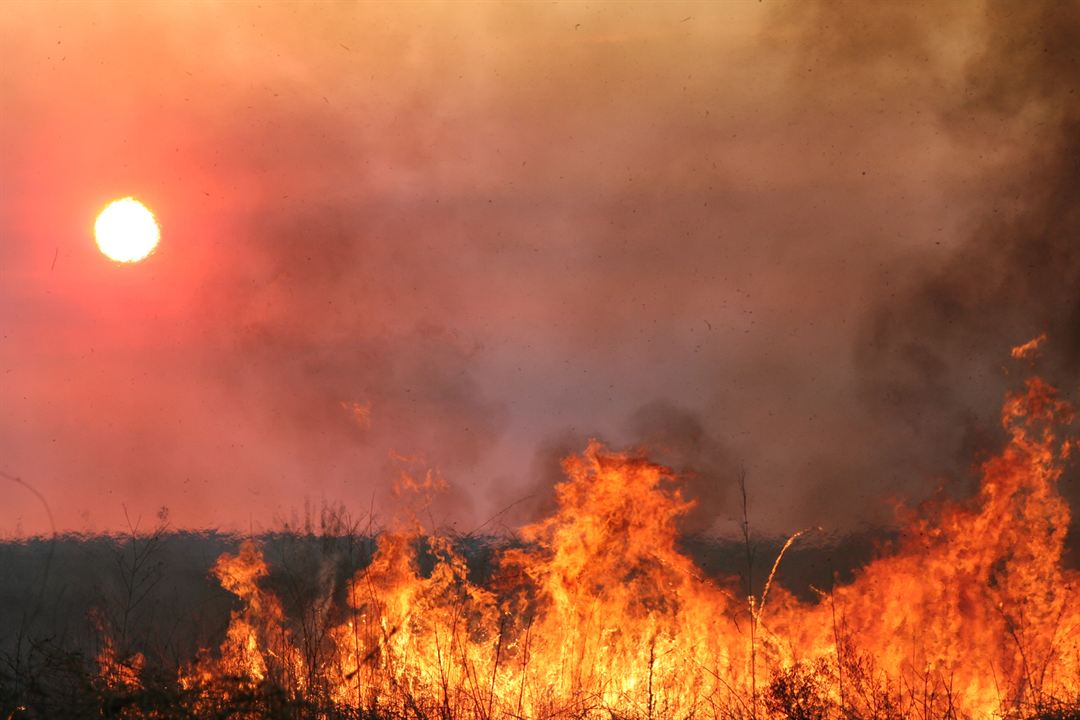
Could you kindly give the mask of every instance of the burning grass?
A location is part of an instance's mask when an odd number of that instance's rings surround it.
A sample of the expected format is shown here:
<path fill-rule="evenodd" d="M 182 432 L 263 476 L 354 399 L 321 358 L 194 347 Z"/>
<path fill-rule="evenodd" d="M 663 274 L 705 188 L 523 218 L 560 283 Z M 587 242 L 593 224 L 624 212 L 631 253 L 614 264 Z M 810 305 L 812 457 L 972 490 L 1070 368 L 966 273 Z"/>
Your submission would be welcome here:
<path fill-rule="evenodd" d="M 557 489 L 559 510 L 551 517 L 521 530 L 521 542 L 487 550 L 480 564 L 449 536 L 425 534 L 418 525 L 380 534 L 354 573 L 342 574 L 340 564 L 323 561 L 341 551 L 337 546 L 304 562 L 305 571 L 274 582 L 264 543 L 250 541 L 216 559 L 212 574 L 233 600 L 228 623 L 196 656 L 163 668 L 114 638 L 116 621 L 101 624 L 106 638 L 94 661 L 40 651 L 36 675 L 9 671 L 2 692 L 9 717 L 53 717 L 39 701 L 50 692 L 71 698 L 71 716 L 124 717 L 317 718 L 658 718 L 804 719 L 1073 718 L 1080 708 L 1080 601 L 1076 575 L 1060 563 L 1070 512 L 1054 488 L 1072 445 L 1059 434 L 1072 420 L 1072 409 L 1044 382 L 1034 378 L 1004 404 L 1002 419 L 1009 441 L 1000 454 L 984 462 L 978 496 L 962 503 L 942 502 L 911 519 L 892 552 L 862 568 L 852 580 L 808 602 L 770 580 L 760 589 L 706 576 L 681 547 L 676 522 L 690 507 L 671 473 L 641 457 L 612 452 L 597 444 L 565 462 L 566 479 Z M 46 670 L 67 680 L 43 690 Z M 129 586 L 142 586 L 135 568 Z"/>

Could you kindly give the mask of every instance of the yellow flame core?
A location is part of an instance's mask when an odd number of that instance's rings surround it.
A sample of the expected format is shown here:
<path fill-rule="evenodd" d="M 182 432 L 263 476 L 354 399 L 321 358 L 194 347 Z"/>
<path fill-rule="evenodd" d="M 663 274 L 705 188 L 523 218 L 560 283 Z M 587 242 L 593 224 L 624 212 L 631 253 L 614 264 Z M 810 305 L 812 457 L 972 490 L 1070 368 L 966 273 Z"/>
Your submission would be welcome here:
<path fill-rule="evenodd" d="M 160 231 L 153 213 L 140 202 L 131 196 L 111 202 L 98 216 L 94 228 L 96 242 L 102 253 L 114 261 L 125 263 L 131 263 L 141 261 L 150 255 L 156 247 L 160 239 Z"/>

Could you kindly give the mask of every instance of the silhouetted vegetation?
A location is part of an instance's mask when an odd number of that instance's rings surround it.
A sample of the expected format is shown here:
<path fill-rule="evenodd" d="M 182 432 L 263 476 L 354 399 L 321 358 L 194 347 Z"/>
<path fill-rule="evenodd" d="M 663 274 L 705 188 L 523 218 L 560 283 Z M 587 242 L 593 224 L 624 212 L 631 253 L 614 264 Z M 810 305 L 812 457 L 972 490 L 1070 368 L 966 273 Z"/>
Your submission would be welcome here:
<path fill-rule="evenodd" d="M 0 716 L 6 720 L 48 718 L 294 718 L 356 719 L 372 717 L 376 709 L 337 705 L 315 675 L 303 681 L 308 691 L 298 697 L 294 679 L 271 675 L 260 682 L 224 675 L 193 685 L 180 682 L 181 670 L 198 660 L 200 651 L 220 645 L 237 601 L 210 573 L 214 562 L 224 552 L 235 552 L 244 538 L 224 533 L 169 532 L 162 528 L 154 532 L 114 536 L 72 536 L 0 543 Z M 281 600 L 288 627 L 305 653 L 305 667 L 318 667 L 329 627 L 343 620 L 347 580 L 373 560 L 378 534 L 339 522 L 327 526 L 263 534 L 257 538 L 271 568 L 262 584 Z M 961 718 L 942 688 L 933 697 L 897 702 L 904 693 L 883 685 L 871 659 L 860 655 L 852 638 L 836 662 L 797 663 L 776 673 L 759 692 L 759 706 L 712 707 L 704 716 L 745 720 L 756 717 L 795 720 L 899 720 L 906 717 Z M 823 545 L 810 543 L 792 549 L 784 563 L 783 580 L 797 595 L 810 599 L 837 579 L 846 580 L 872 556 L 874 546 L 892 540 L 886 532 L 866 532 Z M 742 541 L 698 537 L 682 539 L 683 548 L 705 575 L 734 584 L 746 561 Z M 482 584 L 498 580 L 494 558 L 503 550 L 523 543 L 511 538 L 451 536 L 454 551 L 467 560 L 469 581 Z M 1059 720 L 1078 717 L 1079 699 L 1059 699 L 1043 708 L 1017 708 L 1016 718 Z M 377 708 L 378 717 L 454 719 L 437 708 L 406 700 L 399 706 Z M 584 701 L 577 708 L 560 710 L 559 717 L 634 717 Z M 437 560 L 428 540 L 415 540 L 420 573 L 429 574 Z M 762 539 L 754 547 L 761 557 L 775 557 L 782 542 Z M 756 593 L 764 578 L 755 578 Z"/>

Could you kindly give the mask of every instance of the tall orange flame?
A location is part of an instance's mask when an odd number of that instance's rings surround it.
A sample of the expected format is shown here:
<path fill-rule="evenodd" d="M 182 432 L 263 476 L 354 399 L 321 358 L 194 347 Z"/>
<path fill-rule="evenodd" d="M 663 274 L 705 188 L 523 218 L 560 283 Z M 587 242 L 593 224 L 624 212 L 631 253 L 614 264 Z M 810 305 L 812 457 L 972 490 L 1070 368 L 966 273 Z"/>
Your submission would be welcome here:
<path fill-rule="evenodd" d="M 558 513 L 521 531 L 525 546 L 501 552 L 493 579 L 483 585 L 470 581 L 466 561 L 443 536 L 424 538 L 436 562 L 430 574 L 421 572 L 417 551 L 420 530 L 381 534 L 375 556 L 347 585 L 347 604 L 317 647 L 304 647 L 290 629 L 277 599 L 259 586 L 267 568 L 256 543 L 246 543 L 237 555 L 222 555 L 213 572 L 240 601 L 218 654 L 208 653 L 183 675 L 186 687 L 207 687 L 227 676 L 253 686 L 272 681 L 295 696 L 321 696 L 331 705 L 402 717 L 487 718 L 621 717 L 664 718 L 863 718 L 1036 717 L 1080 701 L 1080 606 L 1076 574 L 1060 566 L 1070 511 L 1055 489 L 1070 444 L 1059 439 L 1059 428 L 1072 420 L 1072 410 L 1046 383 L 1034 378 L 1003 404 L 1002 423 L 1010 439 L 1001 454 L 983 463 L 981 491 L 968 502 L 942 502 L 909 524 L 896 551 L 864 568 L 852 582 L 807 604 L 775 586 L 766 598 L 745 598 L 707 578 L 678 550 L 676 520 L 690 508 L 669 471 L 640 457 L 608 451 L 597 443 L 564 462 L 567 479 L 557 487 Z"/>

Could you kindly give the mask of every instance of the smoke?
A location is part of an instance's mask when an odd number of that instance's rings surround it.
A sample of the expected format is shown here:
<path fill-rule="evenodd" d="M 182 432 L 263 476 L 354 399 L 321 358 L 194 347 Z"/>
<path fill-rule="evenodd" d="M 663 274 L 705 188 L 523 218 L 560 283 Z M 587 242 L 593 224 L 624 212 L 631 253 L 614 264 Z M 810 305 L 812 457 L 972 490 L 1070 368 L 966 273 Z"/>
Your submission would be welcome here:
<path fill-rule="evenodd" d="M 178 526 L 250 528 L 311 498 L 388 518 L 394 511 L 387 489 L 402 468 L 432 467 L 458 494 L 431 505 L 436 521 L 474 527 L 495 516 L 509 529 L 550 509 L 560 460 L 597 436 L 618 449 L 639 448 L 676 470 L 699 505 L 687 524 L 695 530 L 733 528 L 732 479 L 745 468 L 754 526 L 778 533 L 816 524 L 838 529 L 889 520 L 892 498 L 919 500 L 941 483 L 962 494 L 970 460 L 993 445 L 1009 347 L 1048 330 L 1046 367 L 1065 388 L 1073 386 L 1080 348 L 1071 184 L 1076 167 L 1074 9 L 1047 4 L 1012 7 L 815 4 L 665 4 L 656 6 L 427 5 L 299 6 L 18 6 L 3 26 L 1 90 L 13 111 L 0 114 L 0 404 L 0 459 L 49 497 L 62 529 L 106 529 L 121 521 L 120 501 L 147 516 L 164 503 Z M 101 263 L 85 234 L 93 215 L 108 199 L 130 193 L 148 202 L 163 224 L 163 243 L 153 260 L 124 274 Z M 29 497 L 0 516 L 0 529 L 40 525 Z"/>
<path fill-rule="evenodd" d="M 1080 51 L 1075 40 L 1080 29 L 1080 8 L 1073 3 L 1038 2 L 1020 4 L 988 3 L 969 14 L 952 5 L 860 7 L 830 3 L 800 4 L 795 14 L 782 18 L 797 34 L 804 59 L 832 83 L 839 77 L 853 79 L 861 92 L 876 92 L 899 73 L 915 100 L 934 106 L 942 128 L 954 140 L 960 173 L 974 167 L 957 241 L 945 252 L 912 253 L 880 273 L 882 288 L 855 337 L 855 356 L 859 391 L 877 422 L 902 436 L 915 431 L 917 445 L 888 453 L 927 453 L 959 493 L 968 487 L 963 467 L 1000 442 L 996 414 L 1002 394 L 1030 364 L 1009 367 L 1008 348 L 1046 332 L 1049 337 L 1035 369 L 1074 397 L 1080 353 L 1080 217 L 1074 193 L 1080 178 Z M 1075 508 L 1080 505 L 1075 471 L 1063 479 L 1063 490 Z M 965 37 L 960 53 L 941 41 L 943 36 Z M 823 84 L 812 83 L 809 92 L 830 92 Z"/>
<path fill-rule="evenodd" d="M 958 101 L 945 107 L 946 126 L 975 154 L 1000 146 L 1014 148 L 994 177 L 983 206 L 974 211 L 969 235 L 942 263 L 910 269 L 909 286 L 891 307 L 882 307 L 870 320 L 860 349 L 870 391 L 911 416 L 910 405 L 933 397 L 942 405 L 972 405 L 965 376 L 1001 366 L 1002 349 L 1047 331 L 1051 339 L 1047 349 L 1048 371 L 1070 391 L 1074 389 L 1078 347 L 1077 282 L 1080 271 L 1080 250 L 1076 245 L 1078 214 L 1072 198 L 1078 173 L 1077 123 L 1080 107 L 1075 88 L 1080 70 L 1080 54 L 1073 41 L 1080 14 L 1072 4 L 1034 3 L 1019 7 L 991 4 L 987 8 L 985 44 L 971 60 Z"/>
<path fill-rule="evenodd" d="M 693 502 L 693 507 L 679 519 L 680 530 L 689 535 L 708 535 L 716 532 L 719 521 L 735 514 L 737 486 L 742 467 L 724 441 L 710 432 L 703 418 L 690 410 L 662 400 L 656 400 L 637 409 L 625 419 L 611 436 L 602 440 L 611 448 L 626 448 L 668 468 L 682 497 Z M 527 486 L 494 487 L 502 505 L 498 518 L 501 526 L 509 529 L 549 517 L 558 509 L 555 486 L 566 479 L 561 465 L 568 456 L 580 454 L 591 437 L 568 428 L 540 442 L 533 459 Z"/>
<path fill-rule="evenodd" d="M 684 497 L 694 501 L 694 505 L 682 520 L 682 529 L 689 534 L 702 534 L 713 530 L 718 519 L 732 514 L 740 467 L 736 459 L 722 440 L 711 435 L 700 417 L 684 408 L 660 401 L 641 407 L 628 422 L 630 436 L 640 439 L 633 444 L 641 448 L 647 456 L 673 470 L 679 481 Z"/>

